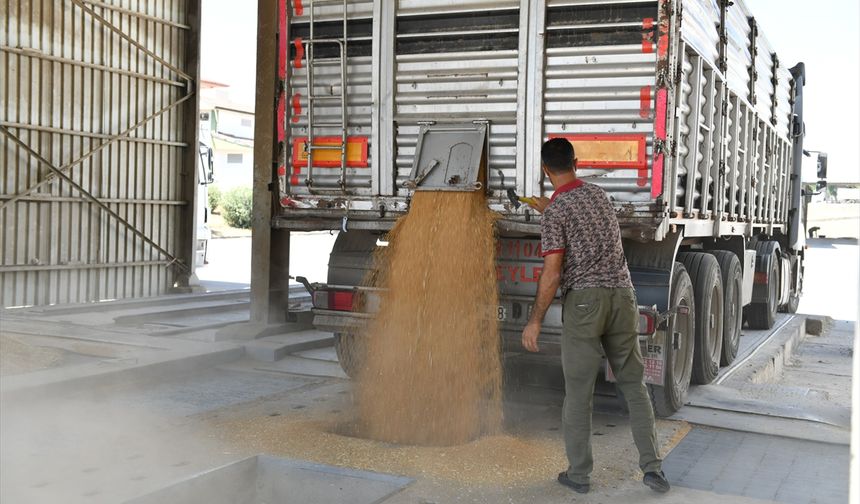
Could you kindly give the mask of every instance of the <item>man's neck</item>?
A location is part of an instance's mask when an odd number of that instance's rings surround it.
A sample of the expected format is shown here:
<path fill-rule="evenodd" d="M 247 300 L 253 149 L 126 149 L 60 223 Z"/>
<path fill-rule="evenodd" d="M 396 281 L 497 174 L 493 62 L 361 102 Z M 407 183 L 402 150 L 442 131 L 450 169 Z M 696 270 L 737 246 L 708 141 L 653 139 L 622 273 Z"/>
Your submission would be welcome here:
<path fill-rule="evenodd" d="M 557 190 L 558 188 L 576 181 L 577 179 L 576 174 L 572 172 L 570 173 L 566 173 L 555 175 L 550 173 L 550 180 L 553 186 L 553 188 Z"/>

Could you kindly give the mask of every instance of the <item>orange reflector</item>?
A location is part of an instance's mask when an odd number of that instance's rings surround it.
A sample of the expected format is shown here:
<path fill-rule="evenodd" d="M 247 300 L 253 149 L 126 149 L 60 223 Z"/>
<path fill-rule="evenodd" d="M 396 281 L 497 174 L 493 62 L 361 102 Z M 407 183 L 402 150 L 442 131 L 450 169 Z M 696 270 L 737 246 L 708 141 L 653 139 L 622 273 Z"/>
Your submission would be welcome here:
<path fill-rule="evenodd" d="M 341 164 L 341 137 L 315 137 L 313 146 L 320 147 L 338 147 L 334 149 L 313 149 L 313 166 L 324 168 L 339 168 Z M 356 136 L 347 138 L 346 161 L 347 167 L 360 168 L 368 167 L 368 138 Z M 292 165 L 297 168 L 306 167 L 308 158 L 307 137 L 298 137 L 293 140 L 292 159 Z"/>
<path fill-rule="evenodd" d="M 552 134 L 549 138 L 566 138 L 574 147 L 578 168 L 597 168 L 601 169 L 616 168 L 628 168 L 643 169 L 647 168 L 646 155 L 646 140 L 644 135 L 607 134 L 563 135 Z"/>

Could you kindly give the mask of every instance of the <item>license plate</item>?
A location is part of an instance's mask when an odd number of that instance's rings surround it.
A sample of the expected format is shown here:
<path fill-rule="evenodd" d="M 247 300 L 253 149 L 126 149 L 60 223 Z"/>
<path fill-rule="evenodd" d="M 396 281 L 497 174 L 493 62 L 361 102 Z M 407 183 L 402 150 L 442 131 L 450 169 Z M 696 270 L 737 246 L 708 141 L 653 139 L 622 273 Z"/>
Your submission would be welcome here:
<path fill-rule="evenodd" d="M 664 383 L 665 373 L 663 351 L 662 345 L 640 342 L 644 367 L 644 379 L 645 383 L 662 386 Z M 605 368 L 605 379 L 610 382 L 616 382 L 615 376 L 607 362 Z"/>
<path fill-rule="evenodd" d="M 494 314 L 496 319 L 501 322 L 518 322 L 525 323 L 531 317 L 531 313 L 534 305 L 530 303 L 508 302 L 497 306 Z"/>

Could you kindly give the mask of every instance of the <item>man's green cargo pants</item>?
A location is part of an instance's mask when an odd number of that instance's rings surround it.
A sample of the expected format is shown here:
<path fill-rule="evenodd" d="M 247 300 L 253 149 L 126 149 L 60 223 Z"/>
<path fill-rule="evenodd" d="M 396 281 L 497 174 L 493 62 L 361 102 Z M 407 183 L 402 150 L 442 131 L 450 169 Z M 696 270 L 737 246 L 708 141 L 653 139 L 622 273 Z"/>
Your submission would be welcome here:
<path fill-rule="evenodd" d="M 649 395 L 643 380 L 644 367 L 638 340 L 638 308 L 633 288 L 587 288 L 568 291 L 564 297 L 562 347 L 562 358 L 566 392 L 563 409 L 563 427 L 567 457 L 569 461 L 568 477 L 575 483 L 588 484 L 593 465 L 591 440 L 593 393 L 602 358 L 606 357 L 619 387 L 627 401 L 633 437 L 639 452 L 639 465 L 643 472 L 660 471 L 662 462 L 658 455 L 654 414 Z"/>

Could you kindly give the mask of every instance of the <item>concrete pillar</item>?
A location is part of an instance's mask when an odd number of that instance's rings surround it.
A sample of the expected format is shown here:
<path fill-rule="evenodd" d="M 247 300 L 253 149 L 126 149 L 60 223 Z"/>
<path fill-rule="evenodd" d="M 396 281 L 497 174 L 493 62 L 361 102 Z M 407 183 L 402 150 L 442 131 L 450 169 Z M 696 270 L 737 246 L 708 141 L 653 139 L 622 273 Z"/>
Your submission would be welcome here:
<path fill-rule="evenodd" d="M 179 243 L 175 256 L 188 267 L 187 272 L 175 267 L 175 283 L 170 292 L 191 292 L 192 277 L 195 267 L 197 240 L 197 228 L 196 224 L 199 176 L 198 161 L 199 89 L 200 53 L 201 0 L 192 0 L 187 3 L 187 22 L 191 28 L 187 34 L 185 57 L 186 61 L 185 71 L 191 78 L 185 93 L 198 94 L 182 104 L 183 126 L 183 137 L 188 145 L 183 154 L 180 192 L 183 200 L 189 203 L 180 207 L 180 223 L 178 231 Z"/>
<path fill-rule="evenodd" d="M 252 233 L 251 314 L 251 324 L 279 324 L 285 322 L 288 308 L 288 297 L 289 231 L 272 230 L 272 216 L 277 206 L 278 185 L 276 176 L 277 162 L 276 125 L 277 75 L 278 55 L 277 51 L 278 7 L 277 0 L 258 0 L 258 13 L 255 121 Z"/>

